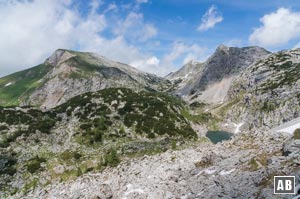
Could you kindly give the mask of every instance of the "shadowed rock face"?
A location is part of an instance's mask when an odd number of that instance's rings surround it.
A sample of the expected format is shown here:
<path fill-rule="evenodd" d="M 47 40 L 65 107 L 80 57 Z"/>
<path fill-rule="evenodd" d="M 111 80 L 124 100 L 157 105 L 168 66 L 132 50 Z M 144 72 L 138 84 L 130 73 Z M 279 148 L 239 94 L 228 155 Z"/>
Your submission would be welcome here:
<path fill-rule="evenodd" d="M 194 89 L 204 90 L 208 84 L 219 81 L 226 77 L 237 74 L 238 73 L 256 61 L 267 55 L 269 53 L 265 49 L 258 47 L 249 47 L 241 48 L 227 47 L 222 45 L 217 48 L 215 53 L 207 60 L 205 68 L 202 75 L 199 79 Z"/>
<path fill-rule="evenodd" d="M 173 80 L 181 81 L 181 82 L 174 92 L 180 95 L 191 95 L 198 94 L 207 89 L 211 85 L 220 82 L 225 78 L 229 78 L 238 74 L 246 68 L 253 63 L 269 54 L 265 49 L 258 47 L 243 47 L 245 48 L 227 47 L 222 45 L 217 48 L 215 52 L 207 61 L 203 63 L 191 62 L 185 65 L 183 68 L 176 72 L 167 76 L 168 79 Z M 188 76 L 185 74 L 190 74 Z M 227 86 L 223 86 L 226 88 Z"/>

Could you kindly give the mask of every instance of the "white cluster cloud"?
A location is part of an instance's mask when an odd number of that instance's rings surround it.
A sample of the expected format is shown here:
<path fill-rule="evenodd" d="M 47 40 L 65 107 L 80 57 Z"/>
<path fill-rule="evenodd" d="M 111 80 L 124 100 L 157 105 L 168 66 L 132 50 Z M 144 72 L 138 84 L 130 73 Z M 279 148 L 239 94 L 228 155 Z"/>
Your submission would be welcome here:
<path fill-rule="evenodd" d="M 178 66 L 181 66 L 192 60 L 202 61 L 207 58 L 207 49 L 198 45 L 194 44 L 193 45 L 189 45 L 183 42 L 175 41 L 177 42 L 174 42 L 171 48 L 170 52 L 167 53 L 160 59 L 154 56 L 151 57 L 147 59 L 143 59 L 132 62 L 130 64 L 134 66 L 140 66 L 142 70 L 149 71 L 147 72 L 154 73 L 160 76 L 164 76 L 168 74 L 177 70 L 178 70 Z"/>
<path fill-rule="evenodd" d="M 148 0 L 136 0 L 137 3 L 140 4 L 144 3 L 148 3 Z"/>
<path fill-rule="evenodd" d="M 161 61 L 162 71 L 163 74 L 166 74 L 172 71 L 176 70 L 178 65 L 183 65 L 193 60 L 200 61 L 205 61 L 203 60 L 207 58 L 207 49 L 196 44 L 189 45 L 185 43 L 181 42 L 174 42 L 173 45 L 172 50 L 166 55 L 164 57 Z M 178 61 L 182 61 L 180 60 L 184 60 L 180 63 L 178 63 Z"/>
<path fill-rule="evenodd" d="M 280 8 L 275 12 L 264 15 L 260 20 L 262 24 L 260 27 L 256 28 L 249 38 L 249 42 L 252 44 L 259 45 L 266 47 L 277 47 L 286 44 L 290 41 L 294 39 L 300 39 L 300 12 L 294 12 L 286 8 Z"/>
<path fill-rule="evenodd" d="M 239 47 L 243 46 L 243 41 L 241 39 L 233 38 L 235 39 L 231 39 L 229 40 L 224 42 L 225 47 L 226 46 L 233 47 Z"/>
<path fill-rule="evenodd" d="M 112 38 L 107 38 L 103 36 L 102 32 L 110 28 L 114 28 L 111 23 L 108 23 L 105 13 L 118 9 L 115 4 L 110 4 L 102 9 L 104 5 L 103 1 L 99 0 L 93 0 L 90 4 L 90 10 L 83 17 L 74 5 L 74 0 L 11 0 L 9 1 L 0 1 L 0 53 L 1 57 L 0 62 L 0 76 L 6 75 L 13 72 L 41 63 L 47 57 L 58 48 L 77 49 L 83 51 L 94 51 L 111 59 L 126 63 L 130 63 L 136 60 L 146 60 L 151 59 L 152 55 L 146 55 L 135 46 L 129 43 L 128 40 L 133 39 L 137 39 L 143 42 L 155 36 L 157 31 L 153 25 L 145 23 L 142 14 L 136 12 L 128 14 L 125 18 L 125 22 L 120 28 L 123 32 L 118 33 Z M 147 0 L 137 0 L 136 4 L 147 3 Z M 129 35 L 130 30 L 135 30 L 135 34 Z M 99 7 L 104 11 L 99 13 Z"/>
<path fill-rule="evenodd" d="M 134 12 L 130 12 L 124 20 L 120 19 L 117 26 L 115 27 L 114 31 L 117 35 L 121 35 L 125 36 L 131 40 L 135 41 L 137 40 L 142 42 L 147 41 L 147 40 L 156 36 L 157 32 L 156 28 L 152 24 L 148 24 L 144 22 L 143 14 Z"/>
<path fill-rule="evenodd" d="M 163 75 L 160 64 L 160 59 L 155 56 L 153 56 L 146 59 L 144 59 L 136 60 L 130 63 L 130 65 L 138 67 L 143 71 L 146 71 L 150 73 L 154 73 L 162 76 Z"/>
<path fill-rule="evenodd" d="M 182 42 L 175 42 L 171 51 L 163 60 L 164 64 L 169 65 L 173 65 L 174 61 L 182 57 L 184 58 L 182 64 L 186 64 L 188 62 L 192 60 L 203 60 L 203 57 L 206 51 L 206 48 L 200 47 L 198 44 L 188 45 Z"/>
<path fill-rule="evenodd" d="M 293 49 L 300 48 L 300 42 L 296 44 L 293 48 Z"/>
<path fill-rule="evenodd" d="M 201 22 L 201 24 L 199 25 L 197 30 L 200 31 L 205 31 L 212 28 L 218 23 L 222 22 L 223 21 L 223 17 L 222 16 L 218 11 L 216 7 L 217 6 L 212 5 L 206 12 L 202 17 Z"/>
<path fill-rule="evenodd" d="M 106 13 L 112 11 L 117 11 L 118 9 L 117 5 L 113 2 L 114 3 L 109 4 L 107 8 L 105 9 L 104 13 Z"/>

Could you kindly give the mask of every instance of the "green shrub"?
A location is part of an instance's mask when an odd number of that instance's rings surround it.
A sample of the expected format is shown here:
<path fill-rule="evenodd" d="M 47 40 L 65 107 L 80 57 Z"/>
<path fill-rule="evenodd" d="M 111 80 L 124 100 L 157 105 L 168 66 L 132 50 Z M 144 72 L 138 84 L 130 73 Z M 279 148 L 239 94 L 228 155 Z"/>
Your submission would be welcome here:
<path fill-rule="evenodd" d="M 4 155 L 0 155 L 0 158 L 3 163 L 4 163 L 3 166 L 0 167 L 0 175 L 5 174 L 9 175 L 11 176 L 15 174 L 16 172 L 15 164 L 17 163 L 17 160 L 11 157 L 12 156 Z"/>
<path fill-rule="evenodd" d="M 41 167 L 41 163 L 45 162 L 47 161 L 43 158 L 39 158 L 38 156 L 34 158 L 30 160 L 30 161 L 27 165 L 27 169 L 30 173 L 34 173 L 40 169 Z"/>
<path fill-rule="evenodd" d="M 51 129 L 52 129 L 53 126 L 54 128 L 55 122 L 56 124 L 55 120 L 48 118 L 44 118 L 46 119 L 37 122 L 36 127 L 39 130 L 43 133 L 49 134 Z"/>
<path fill-rule="evenodd" d="M 105 123 L 106 123 L 106 119 L 102 117 L 100 118 L 98 118 L 94 119 L 94 125 L 97 130 L 104 131 L 108 129 L 108 128 Z"/>
<path fill-rule="evenodd" d="M 65 151 L 60 154 L 60 158 L 64 160 L 68 160 L 67 161 L 74 159 L 75 160 L 79 160 L 82 156 L 81 154 L 76 151 L 73 151 L 67 150 Z"/>
<path fill-rule="evenodd" d="M 120 163 L 120 159 L 119 157 L 116 149 L 111 149 L 104 155 L 104 159 L 103 166 L 108 166 L 115 167 Z"/>
<path fill-rule="evenodd" d="M 272 103 L 265 101 L 264 101 L 263 105 L 261 109 L 261 110 L 266 112 L 270 112 L 276 109 L 275 105 Z"/>
<path fill-rule="evenodd" d="M 256 158 L 252 158 L 249 162 L 250 169 L 251 171 L 255 171 L 258 170 L 259 166 L 255 159 Z"/>
<path fill-rule="evenodd" d="M 300 129 L 296 129 L 294 132 L 293 137 L 295 139 L 300 139 Z"/>
<path fill-rule="evenodd" d="M 4 139 L 0 142 L 0 146 L 1 148 L 5 148 L 9 146 L 10 143 L 15 141 L 17 138 L 23 134 L 28 134 L 28 131 L 18 130 L 14 132 L 9 135 Z"/>
<path fill-rule="evenodd" d="M 155 134 L 151 132 L 150 134 L 149 132 L 147 137 L 150 139 L 154 139 L 155 138 Z"/>
<path fill-rule="evenodd" d="M 8 130 L 8 127 L 4 125 L 0 125 L 0 131 L 7 130 Z"/>
<path fill-rule="evenodd" d="M 9 146 L 9 142 L 5 139 L 5 140 L 0 141 L 0 148 L 5 148 Z"/>
<path fill-rule="evenodd" d="M 75 151 L 73 155 L 75 159 L 75 160 L 79 160 L 82 156 L 80 153 L 76 152 Z"/>
<path fill-rule="evenodd" d="M 94 142 L 102 142 L 103 136 L 102 132 L 100 130 L 96 129 L 94 131 Z"/>
<path fill-rule="evenodd" d="M 84 130 L 88 130 L 92 128 L 92 124 L 89 123 L 85 123 L 80 125 L 80 129 Z"/>
<path fill-rule="evenodd" d="M 189 105 L 191 108 L 201 108 L 205 107 L 206 104 L 202 102 L 194 102 Z"/>

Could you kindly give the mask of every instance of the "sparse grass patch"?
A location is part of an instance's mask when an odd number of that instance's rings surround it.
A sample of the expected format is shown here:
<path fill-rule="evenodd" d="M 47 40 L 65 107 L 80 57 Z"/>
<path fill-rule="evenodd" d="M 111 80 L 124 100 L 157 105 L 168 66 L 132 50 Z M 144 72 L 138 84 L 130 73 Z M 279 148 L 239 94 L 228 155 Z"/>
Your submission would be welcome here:
<path fill-rule="evenodd" d="M 249 167 L 250 171 L 255 171 L 259 169 L 259 166 L 255 159 L 256 158 L 251 158 L 251 160 L 249 162 Z"/>

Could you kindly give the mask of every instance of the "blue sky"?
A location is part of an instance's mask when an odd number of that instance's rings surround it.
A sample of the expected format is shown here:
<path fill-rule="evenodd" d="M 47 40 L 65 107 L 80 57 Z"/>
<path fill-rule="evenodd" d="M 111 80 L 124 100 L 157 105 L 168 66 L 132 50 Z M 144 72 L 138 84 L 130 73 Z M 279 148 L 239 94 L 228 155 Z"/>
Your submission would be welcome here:
<path fill-rule="evenodd" d="M 36 65 L 44 61 L 55 49 L 62 48 L 84 51 L 90 51 L 98 53 L 116 61 L 124 62 L 144 71 L 154 73 L 161 76 L 178 69 L 184 64 L 191 60 L 203 61 L 212 54 L 218 45 L 223 44 L 230 46 L 240 46 L 259 45 L 271 51 L 300 47 L 300 1 L 290 0 L 208 0 L 121 0 L 117 1 L 103 0 L 0 0 L 0 57 L 0 77 L 4 75 Z"/>

